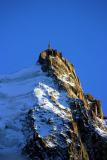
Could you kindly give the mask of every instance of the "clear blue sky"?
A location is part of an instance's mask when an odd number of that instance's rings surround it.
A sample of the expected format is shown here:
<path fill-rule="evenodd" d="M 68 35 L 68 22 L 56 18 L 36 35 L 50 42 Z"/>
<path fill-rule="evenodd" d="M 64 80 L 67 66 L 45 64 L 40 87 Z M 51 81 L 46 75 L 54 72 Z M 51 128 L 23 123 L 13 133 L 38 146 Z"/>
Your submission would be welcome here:
<path fill-rule="evenodd" d="M 107 66 L 107 0 L 80 0 L 29 0 L 0 0 L 0 74 L 11 73 L 34 64 L 36 61 L 41 50 L 46 49 L 49 41 L 50 40 L 53 47 L 63 52 L 63 55 L 68 59 L 74 64 L 79 77 L 81 81 L 83 87 L 86 92 L 92 93 L 95 97 L 99 98 L 102 102 L 104 112 L 107 114 L 107 70 L 106 72 Z"/>

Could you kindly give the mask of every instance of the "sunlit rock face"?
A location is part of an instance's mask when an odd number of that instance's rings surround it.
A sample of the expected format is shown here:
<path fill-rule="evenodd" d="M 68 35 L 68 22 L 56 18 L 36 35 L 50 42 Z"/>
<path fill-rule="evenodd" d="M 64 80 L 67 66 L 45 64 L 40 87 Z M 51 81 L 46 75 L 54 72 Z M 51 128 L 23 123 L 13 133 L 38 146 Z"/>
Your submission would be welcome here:
<path fill-rule="evenodd" d="M 69 63 L 66 59 L 63 58 L 61 53 L 56 50 L 52 49 L 47 49 L 40 54 L 38 62 L 41 66 L 43 73 L 46 74 L 47 80 L 39 82 L 39 85 L 35 87 L 34 92 L 36 98 L 38 102 L 34 108 L 28 114 L 27 120 L 30 124 L 32 118 L 32 124 L 28 125 L 30 126 L 32 131 L 32 137 L 23 150 L 32 158 L 41 159 L 49 159 L 49 160 L 53 159 L 68 160 L 68 159 L 73 160 L 85 160 L 92 159 L 92 160 L 101 158 L 106 160 L 106 154 L 107 144 L 106 146 L 107 130 L 106 121 L 103 120 L 103 113 L 102 113 L 100 101 L 96 100 L 94 97 L 89 94 L 85 94 L 81 86 L 79 78 L 76 75 L 73 65 Z M 103 147 L 103 151 L 101 151 L 99 145 Z"/>
<path fill-rule="evenodd" d="M 56 50 L 52 49 L 48 49 L 40 53 L 40 54 L 38 62 L 41 64 L 42 68 L 43 71 L 48 73 L 54 80 L 56 80 L 58 85 L 66 91 L 68 96 L 72 98 L 78 98 L 82 100 L 84 102 L 85 106 L 86 107 L 91 109 L 92 113 L 101 118 L 103 118 L 103 113 L 102 113 L 100 101 L 95 99 L 94 97 L 89 94 L 85 94 L 81 86 L 81 85 L 80 81 L 75 72 L 75 70 L 73 64 L 69 63 L 62 55 L 62 53 Z"/>
<path fill-rule="evenodd" d="M 100 101 L 95 99 L 91 94 L 85 94 L 81 86 L 80 81 L 75 72 L 74 66 L 67 61 L 62 55 L 59 51 L 49 48 L 41 53 L 40 54 L 37 64 L 34 66 L 11 75 L 4 75 L 0 76 L 0 160 L 107 160 L 107 122 L 105 117 L 102 112 Z"/>
<path fill-rule="evenodd" d="M 73 65 L 69 63 L 66 59 L 63 58 L 61 53 L 56 50 L 52 49 L 47 49 L 49 50 L 44 51 L 40 54 L 39 61 L 39 62 L 42 66 L 42 70 L 45 71 L 47 71 L 51 77 L 53 75 L 57 80 L 60 84 L 60 87 L 62 84 L 62 87 L 66 90 L 67 90 L 68 97 L 69 96 L 73 98 L 79 98 L 83 100 L 85 102 L 86 102 L 84 96 L 84 95 L 79 79 L 76 75 Z"/>

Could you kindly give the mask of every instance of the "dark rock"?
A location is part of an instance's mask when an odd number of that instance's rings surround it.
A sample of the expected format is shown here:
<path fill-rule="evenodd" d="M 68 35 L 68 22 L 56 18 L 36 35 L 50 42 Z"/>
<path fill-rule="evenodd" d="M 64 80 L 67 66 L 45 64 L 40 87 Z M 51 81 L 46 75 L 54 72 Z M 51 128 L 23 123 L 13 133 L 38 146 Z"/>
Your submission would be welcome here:
<path fill-rule="evenodd" d="M 76 75 L 73 65 L 69 63 L 66 59 L 63 58 L 61 53 L 56 50 L 49 48 L 41 53 L 38 61 L 41 65 L 43 71 L 46 72 L 48 76 L 50 76 L 58 87 L 59 91 L 63 91 L 66 92 L 69 99 L 69 103 L 68 101 L 70 111 L 69 112 L 69 120 L 60 120 L 64 123 L 59 127 L 65 127 L 65 125 L 67 129 L 65 133 L 66 134 L 58 133 L 56 130 L 53 135 L 51 134 L 46 138 L 41 137 L 38 133 L 34 126 L 35 121 L 33 117 L 33 113 L 37 111 L 34 110 L 30 110 L 27 117 L 26 121 L 27 123 L 26 128 L 28 128 L 27 132 L 32 133 L 29 137 L 26 145 L 23 150 L 24 154 L 27 154 L 31 160 L 68 160 L 107 160 L 107 127 L 103 123 L 103 118 L 107 119 L 106 117 L 103 117 L 103 114 L 100 101 L 95 99 L 91 94 L 85 94 L 81 86 L 79 78 Z M 53 143 L 55 138 L 58 140 L 55 142 L 55 146 L 51 147 L 47 145 L 47 140 L 51 139 Z M 46 123 L 47 125 L 52 126 L 54 123 L 50 117 Z M 49 97 L 52 101 L 56 102 L 53 96 Z M 45 124 L 45 119 L 42 119 L 41 115 L 41 122 Z M 68 114 L 67 110 L 65 114 Z M 57 118 L 60 118 L 55 115 Z"/>

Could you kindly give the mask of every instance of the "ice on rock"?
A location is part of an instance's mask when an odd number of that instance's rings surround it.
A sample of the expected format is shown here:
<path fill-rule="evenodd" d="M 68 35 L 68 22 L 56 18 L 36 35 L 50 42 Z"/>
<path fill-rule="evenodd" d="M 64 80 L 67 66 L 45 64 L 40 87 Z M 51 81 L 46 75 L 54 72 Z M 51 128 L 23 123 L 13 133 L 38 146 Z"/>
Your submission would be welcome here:
<path fill-rule="evenodd" d="M 32 108 L 36 101 L 34 94 L 34 89 L 36 84 L 38 84 L 39 80 L 43 78 L 41 69 L 39 65 L 34 65 L 36 66 L 26 69 L 25 69 L 14 74 L 8 75 L 1 75 L 0 78 L 0 160 L 6 160 L 10 158 L 12 160 L 16 159 L 19 160 L 26 160 L 24 159 L 26 158 L 21 155 L 21 150 L 24 146 L 26 142 L 26 138 L 23 133 L 23 121 L 26 114 L 30 108 Z"/>
<path fill-rule="evenodd" d="M 68 103 L 68 98 L 65 92 L 63 91 L 58 92 L 57 85 L 53 82 L 52 78 L 48 77 L 45 73 L 41 71 L 41 67 L 39 65 L 35 65 L 34 67 L 29 68 L 11 75 L 4 75 L 0 76 L 0 131 L 0 156 L 2 156 L 5 160 L 6 156 L 10 155 L 11 159 L 11 160 L 15 160 L 13 159 L 12 159 L 11 155 L 20 155 L 22 149 L 26 143 L 26 137 L 23 132 L 23 128 L 25 117 L 29 110 L 34 108 L 35 110 L 33 117 L 35 121 L 35 129 L 40 135 L 42 137 L 46 138 L 47 140 L 46 142 L 50 147 L 54 146 L 57 140 L 57 139 L 52 140 L 48 140 L 47 138 L 50 134 L 51 137 L 53 134 L 57 134 L 57 132 L 65 132 L 69 129 L 65 126 L 63 126 L 64 121 L 69 122 L 70 112 L 67 115 Z M 19 159 L 25 160 L 22 155 Z"/>
<path fill-rule="evenodd" d="M 62 91 L 59 92 L 56 85 L 55 84 L 52 80 L 52 79 L 47 77 L 47 81 L 46 79 L 43 83 L 42 81 L 36 86 L 34 90 L 35 96 L 37 99 L 37 103 L 39 107 L 39 109 L 35 111 L 33 117 L 35 117 L 35 127 L 37 132 L 39 133 L 40 137 L 42 137 L 46 140 L 46 144 L 47 144 L 51 147 L 57 145 L 57 142 L 60 136 L 58 136 L 62 133 L 66 135 L 66 131 L 70 129 L 68 125 L 63 125 L 68 123 L 71 119 L 71 113 L 69 107 L 68 101 L 69 99 L 67 96 L 66 92 Z M 51 136 L 54 136 L 54 138 L 50 139 L 50 142 L 47 138 Z M 59 144 L 63 146 L 60 139 L 60 141 Z"/>

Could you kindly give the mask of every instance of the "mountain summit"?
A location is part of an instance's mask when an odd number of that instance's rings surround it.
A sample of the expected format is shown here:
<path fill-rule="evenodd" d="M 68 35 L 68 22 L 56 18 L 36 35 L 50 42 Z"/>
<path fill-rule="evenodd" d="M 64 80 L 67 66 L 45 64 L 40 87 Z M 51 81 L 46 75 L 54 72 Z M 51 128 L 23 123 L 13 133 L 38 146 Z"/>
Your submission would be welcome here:
<path fill-rule="evenodd" d="M 80 83 L 80 81 L 75 72 L 74 66 L 65 59 L 62 55 L 62 53 L 50 47 L 48 49 L 40 53 L 37 64 L 34 66 L 11 75 L 4 75 L 0 76 L 0 160 L 67 160 L 107 160 L 107 122 L 103 114 L 101 106 L 100 101 L 96 99 L 90 94 L 85 94 Z"/>

